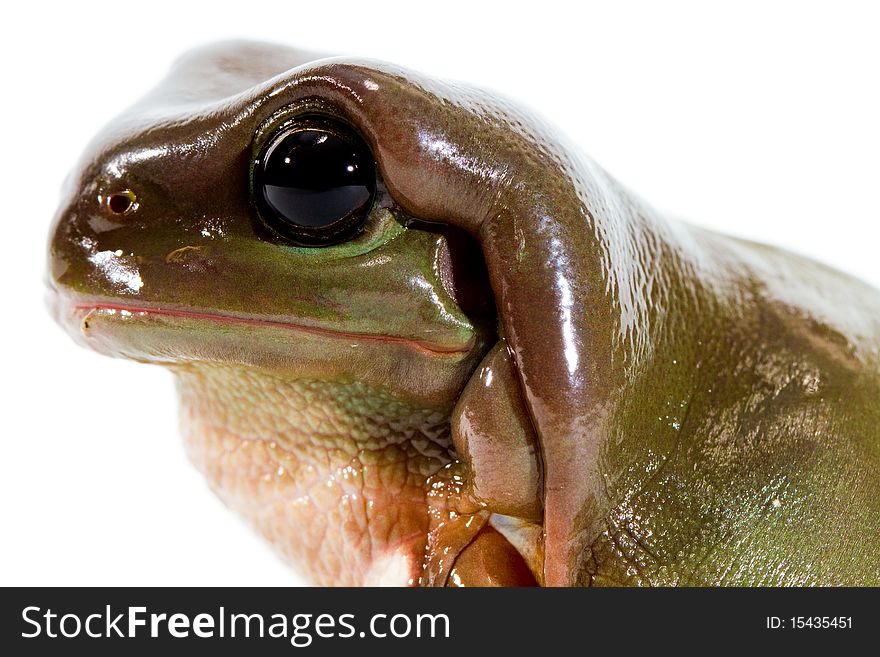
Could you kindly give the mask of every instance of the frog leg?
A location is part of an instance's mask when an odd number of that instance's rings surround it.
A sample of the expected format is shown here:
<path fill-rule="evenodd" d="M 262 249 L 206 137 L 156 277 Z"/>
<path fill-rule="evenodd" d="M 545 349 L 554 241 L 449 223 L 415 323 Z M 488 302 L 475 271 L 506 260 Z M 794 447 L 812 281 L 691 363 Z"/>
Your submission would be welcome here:
<path fill-rule="evenodd" d="M 542 477 L 539 446 L 506 343 L 500 341 L 486 356 L 464 389 L 452 413 L 452 436 L 457 458 L 428 481 L 432 529 L 428 544 L 427 574 L 431 583 L 462 586 L 534 584 L 543 574 L 540 524 L 542 517 Z"/>

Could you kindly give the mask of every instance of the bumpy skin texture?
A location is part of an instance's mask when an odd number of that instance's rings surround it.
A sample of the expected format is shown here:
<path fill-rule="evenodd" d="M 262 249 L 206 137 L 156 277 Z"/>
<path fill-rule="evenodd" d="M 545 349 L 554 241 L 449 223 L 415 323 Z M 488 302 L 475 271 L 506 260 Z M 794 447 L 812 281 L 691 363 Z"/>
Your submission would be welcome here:
<path fill-rule="evenodd" d="M 388 64 L 348 59 L 317 60 L 283 47 L 236 43 L 206 48 L 183 59 L 164 83 L 95 140 L 72 183 L 52 238 L 50 259 L 60 318 L 80 340 L 106 353 L 170 365 L 178 374 L 190 455 L 223 497 L 315 582 L 344 584 L 749 585 L 880 585 L 880 293 L 857 280 L 792 254 L 667 220 L 621 186 L 539 119 L 486 92 L 425 77 Z M 275 125 L 314 110 L 345 120 L 368 141 L 384 184 L 363 236 L 339 246 L 308 250 L 279 243 L 262 228 L 249 196 L 249 160 Z M 137 193 L 137 210 L 122 218 L 107 212 L 106 195 L 127 189 Z M 455 230 L 471 235 L 486 267 L 468 261 Z M 511 481 L 496 450 L 509 445 Z M 494 306 L 479 292 L 485 276 L 494 294 Z M 488 427 L 509 427 L 495 442 Z M 488 367 L 504 381 L 485 382 Z"/>

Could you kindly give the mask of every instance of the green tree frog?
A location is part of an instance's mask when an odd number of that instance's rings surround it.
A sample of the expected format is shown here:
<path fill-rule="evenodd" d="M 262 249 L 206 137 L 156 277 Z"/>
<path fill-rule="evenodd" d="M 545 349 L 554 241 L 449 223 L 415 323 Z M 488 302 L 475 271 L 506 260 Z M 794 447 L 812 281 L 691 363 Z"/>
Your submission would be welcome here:
<path fill-rule="evenodd" d="M 71 178 L 52 231 L 49 264 L 57 318 L 79 342 L 105 354 L 163 365 L 176 374 L 186 449 L 213 489 L 312 582 L 324 585 L 516 586 L 687 585 L 879 585 L 880 577 L 880 293 L 868 285 L 801 256 L 667 219 L 626 189 L 540 118 L 490 93 L 372 60 L 313 57 L 285 47 L 237 41 L 202 48 L 180 59 L 166 80 L 95 138 Z"/>

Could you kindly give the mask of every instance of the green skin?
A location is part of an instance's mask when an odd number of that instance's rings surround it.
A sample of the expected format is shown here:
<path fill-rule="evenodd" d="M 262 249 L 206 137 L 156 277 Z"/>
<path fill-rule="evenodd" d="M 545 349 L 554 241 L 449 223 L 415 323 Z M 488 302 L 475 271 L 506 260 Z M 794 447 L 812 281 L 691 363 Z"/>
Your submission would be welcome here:
<path fill-rule="evenodd" d="M 518 585 L 878 585 L 880 575 L 880 292 L 856 280 L 799 256 L 667 220 L 626 190 L 539 120 L 490 94 L 372 61 L 313 58 L 283 47 L 230 42 L 197 51 L 180 61 L 164 83 L 94 140 L 73 178 L 50 242 L 50 267 L 58 318 L 78 340 L 104 353 L 169 366 L 177 373 L 189 454 L 221 497 L 245 517 L 312 581 L 322 584 Z M 316 110 L 350 124 L 370 145 L 379 167 L 379 194 L 361 235 L 326 248 L 293 247 L 267 232 L 252 204 L 249 163 L 278 127 Z M 129 189 L 137 200 L 131 212 L 115 214 L 107 199 Z"/>

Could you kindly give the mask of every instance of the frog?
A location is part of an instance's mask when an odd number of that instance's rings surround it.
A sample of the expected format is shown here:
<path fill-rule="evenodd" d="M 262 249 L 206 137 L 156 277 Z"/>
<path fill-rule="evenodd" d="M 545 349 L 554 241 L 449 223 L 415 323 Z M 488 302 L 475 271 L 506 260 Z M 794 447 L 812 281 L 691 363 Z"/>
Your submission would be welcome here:
<path fill-rule="evenodd" d="M 326 57 L 276 44 L 236 41 L 203 46 L 177 59 L 166 79 L 95 137 L 68 180 L 49 238 L 48 277 L 55 318 L 77 342 L 100 353 L 166 367 L 175 374 L 186 453 L 216 494 L 312 584 L 336 586 L 803 586 L 880 585 L 880 291 L 807 257 L 665 217 L 603 170 L 545 119 L 496 93 L 369 58 Z"/>

